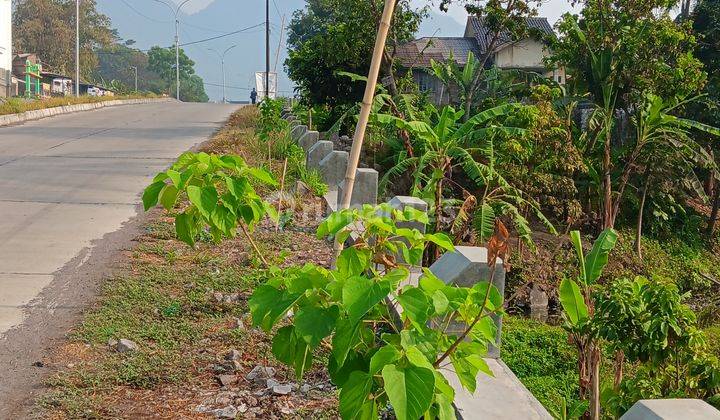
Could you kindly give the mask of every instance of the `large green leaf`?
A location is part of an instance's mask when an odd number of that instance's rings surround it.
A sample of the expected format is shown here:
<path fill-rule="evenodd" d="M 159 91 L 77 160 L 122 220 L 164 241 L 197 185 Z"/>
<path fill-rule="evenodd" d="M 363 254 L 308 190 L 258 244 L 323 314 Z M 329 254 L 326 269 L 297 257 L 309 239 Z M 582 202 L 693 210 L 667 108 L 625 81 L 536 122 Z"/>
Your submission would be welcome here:
<path fill-rule="evenodd" d="M 377 416 L 374 400 L 369 398 L 373 385 L 373 377 L 365 372 L 359 371 L 355 371 L 350 374 L 349 379 L 345 382 L 340 392 L 339 401 L 339 410 L 343 419 L 375 420 Z"/>
<path fill-rule="evenodd" d="M 166 185 L 164 181 L 158 181 L 149 185 L 144 191 L 142 198 L 144 208 L 145 212 L 154 206 L 158 203 L 158 198 L 160 193 Z"/>
<path fill-rule="evenodd" d="M 336 261 L 336 264 L 338 271 L 347 277 L 359 275 L 363 273 L 368 267 L 371 257 L 370 249 L 360 249 L 352 247 L 349 247 L 342 250 Z"/>
<path fill-rule="evenodd" d="M 402 313 L 403 317 L 407 317 L 412 323 L 421 328 L 427 322 L 429 313 L 431 308 L 429 300 L 425 293 L 419 288 L 412 288 L 408 288 L 408 289 L 397 295 L 397 300 L 402 307 L 403 311 Z"/>
<path fill-rule="evenodd" d="M 599 236 L 594 243 L 592 250 L 585 256 L 585 266 L 586 284 L 592 284 L 598 280 L 602 273 L 602 271 L 608 262 L 609 254 L 615 246 L 618 236 L 616 231 L 612 229 L 605 229 Z"/>
<path fill-rule="evenodd" d="M 490 239 L 494 232 L 495 220 L 496 216 L 492 206 L 484 202 L 475 213 L 474 224 L 475 230 L 478 235 L 478 240 L 480 244 L 484 243 Z"/>
<path fill-rule="evenodd" d="M 379 372 L 387 365 L 393 363 L 398 360 L 401 356 L 400 352 L 395 346 L 391 345 L 386 345 L 378 350 L 372 357 L 370 361 L 370 374 L 374 375 Z"/>
<path fill-rule="evenodd" d="M 358 276 L 348 278 L 342 290 L 342 299 L 351 322 L 356 323 L 373 307 L 379 303 L 390 293 L 391 288 L 388 282 L 378 282 Z"/>
<path fill-rule="evenodd" d="M 335 332 L 333 339 L 332 354 L 338 366 L 342 366 L 344 363 L 349 351 L 358 341 L 359 337 L 360 323 L 357 322 L 353 323 L 347 318 L 342 318 L 337 321 Z"/>
<path fill-rule="evenodd" d="M 333 306 L 326 308 L 311 306 L 306 306 L 299 309 L 295 316 L 294 324 L 298 335 L 314 348 L 318 346 L 323 339 L 331 334 L 335 326 L 339 311 L 337 306 Z"/>
<path fill-rule="evenodd" d="M 261 326 L 264 330 L 269 331 L 279 318 L 286 313 L 295 302 L 300 295 L 294 294 L 288 294 L 270 285 L 265 284 L 257 288 L 252 295 L 248 303 L 253 320 L 253 324 L 257 326 Z"/>
<path fill-rule="evenodd" d="M 471 354 L 463 354 L 460 352 L 456 352 L 450 355 L 452 364 L 462 386 L 471 393 L 475 392 L 477 384 L 477 374 L 481 371 L 489 376 L 494 376 L 487 363 L 480 354 L 473 353 Z"/>
<path fill-rule="evenodd" d="M 305 372 L 312 366 L 312 348 L 303 340 L 298 338 L 294 326 L 287 326 L 280 329 L 273 339 L 272 346 L 273 355 L 279 360 L 289 365 L 294 367 L 297 379 L 300 380 Z"/>
<path fill-rule="evenodd" d="M 562 306 L 572 325 L 576 325 L 588 318 L 588 309 L 582 294 L 578 285 L 575 281 L 566 278 L 561 282 L 559 290 L 559 296 Z"/>
<path fill-rule="evenodd" d="M 177 238 L 192 247 L 194 247 L 195 241 L 195 223 L 194 218 L 190 215 L 186 213 L 183 213 L 178 215 L 175 219 L 175 224 L 176 234 Z"/>
<path fill-rule="evenodd" d="M 216 189 L 208 186 L 204 187 L 199 187 L 192 185 L 187 187 L 187 191 L 188 197 L 191 202 L 200 212 L 206 219 L 210 219 L 212 212 L 217 205 L 218 197 Z"/>
<path fill-rule="evenodd" d="M 435 386 L 435 378 L 432 370 L 414 366 L 410 366 L 403 368 L 391 364 L 385 366 L 382 371 L 382 375 L 384 383 L 384 388 L 398 420 L 416 420 L 422 417 L 431 405 Z"/>
<path fill-rule="evenodd" d="M 587 277 L 585 269 L 585 260 L 581 236 L 579 231 L 570 231 L 570 238 L 576 252 L 576 255 L 578 259 L 578 265 L 580 272 L 580 279 L 584 282 L 586 282 Z"/>

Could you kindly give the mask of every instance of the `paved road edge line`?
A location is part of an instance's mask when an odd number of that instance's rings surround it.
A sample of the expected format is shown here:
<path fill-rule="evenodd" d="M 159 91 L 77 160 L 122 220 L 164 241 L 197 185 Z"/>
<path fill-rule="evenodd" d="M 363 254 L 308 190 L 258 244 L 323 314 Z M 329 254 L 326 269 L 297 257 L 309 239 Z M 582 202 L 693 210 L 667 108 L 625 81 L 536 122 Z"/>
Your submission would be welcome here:
<path fill-rule="evenodd" d="M 4 115 L 0 116 L 0 127 L 13 125 L 29 121 L 42 119 L 55 116 L 85 111 L 89 111 L 109 107 L 127 105 L 142 104 L 160 102 L 167 102 L 174 101 L 174 99 L 164 98 L 150 98 L 146 99 L 113 100 L 91 103 L 55 107 L 14 114 Z"/>

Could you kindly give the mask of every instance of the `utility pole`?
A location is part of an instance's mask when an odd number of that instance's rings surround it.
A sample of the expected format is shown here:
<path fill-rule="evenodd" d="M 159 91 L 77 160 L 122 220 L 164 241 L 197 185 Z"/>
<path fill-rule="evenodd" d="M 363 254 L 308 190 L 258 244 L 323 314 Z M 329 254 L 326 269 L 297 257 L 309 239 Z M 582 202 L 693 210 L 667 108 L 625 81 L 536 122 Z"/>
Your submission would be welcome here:
<path fill-rule="evenodd" d="M 136 66 L 130 66 L 130 68 L 134 70 L 135 80 L 134 78 L 135 84 L 134 82 L 135 90 L 134 90 L 137 94 L 138 90 L 138 67 Z"/>
<path fill-rule="evenodd" d="M 270 85 L 270 35 L 269 4 L 269 0 L 266 0 L 266 21 L 265 25 L 266 29 L 266 61 L 265 84 L 265 98 L 269 99 Z"/>
<path fill-rule="evenodd" d="M 191 0 L 186 0 L 181 3 L 175 8 L 169 3 L 164 0 L 153 0 L 157 2 L 164 4 L 171 9 L 174 14 L 175 18 L 175 36 L 176 74 L 176 99 L 180 101 L 180 78 L 179 55 L 179 13 L 181 9 L 184 5 Z"/>
<path fill-rule="evenodd" d="M 78 98 L 80 95 L 80 40 L 79 28 L 80 10 L 80 0 L 76 0 L 76 34 L 75 57 L 75 90 L 75 94 Z"/>

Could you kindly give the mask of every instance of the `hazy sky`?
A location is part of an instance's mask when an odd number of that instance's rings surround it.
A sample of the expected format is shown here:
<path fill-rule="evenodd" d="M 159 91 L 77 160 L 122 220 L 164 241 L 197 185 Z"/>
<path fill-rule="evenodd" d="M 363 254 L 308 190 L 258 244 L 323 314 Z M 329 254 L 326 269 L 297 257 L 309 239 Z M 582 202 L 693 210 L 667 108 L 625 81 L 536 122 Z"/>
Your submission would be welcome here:
<path fill-rule="evenodd" d="M 539 12 L 540 16 L 547 17 L 552 25 L 563 13 L 573 10 L 569 2 L 565 0 L 544 0 Z M 191 0 L 183 9 L 189 13 L 194 13 L 206 7 L 215 0 Z M 460 23 L 464 24 L 468 15 L 462 7 L 455 6 L 451 6 L 448 14 Z M 429 4 L 435 7 L 439 4 L 439 0 L 412 0 L 415 5 Z M 283 0 L 275 0 L 279 6 Z M 184 0 L 172 0 L 178 3 Z"/>

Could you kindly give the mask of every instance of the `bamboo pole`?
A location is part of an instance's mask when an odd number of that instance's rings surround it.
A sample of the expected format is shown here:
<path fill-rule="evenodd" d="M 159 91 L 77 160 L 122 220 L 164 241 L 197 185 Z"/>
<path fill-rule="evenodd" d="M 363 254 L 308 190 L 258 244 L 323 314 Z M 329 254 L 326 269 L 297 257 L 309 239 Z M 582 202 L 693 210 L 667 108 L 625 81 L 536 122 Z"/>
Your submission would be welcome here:
<path fill-rule="evenodd" d="M 279 229 L 279 217 L 281 213 L 281 206 L 283 201 L 284 193 L 284 187 L 288 160 L 287 157 L 284 160 L 282 175 L 281 180 L 280 192 L 278 198 L 277 213 L 278 211 L 278 219 L 276 223 L 276 229 L 275 227 L 276 233 Z"/>
<path fill-rule="evenodd" d="M 350 207 L 355 178 L 355 174 L 357 170 L 361 151 L 374 97 L 383 54 L 390 26 L 390 22 L 394 11 L 395 4 L 397 0 L 385 0 L 384 8 L 376 39 L 370 68 L 360 112 L 359 119 L 355 130 L 347 169 L 345 179 L 345 186 L 340 209 L 346 209 Z"/>

